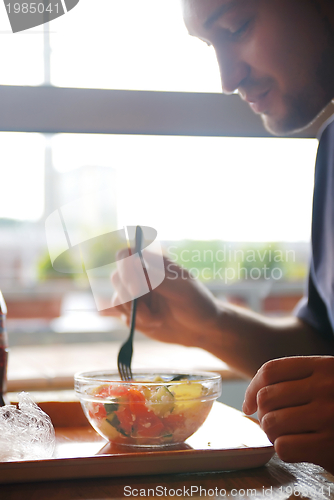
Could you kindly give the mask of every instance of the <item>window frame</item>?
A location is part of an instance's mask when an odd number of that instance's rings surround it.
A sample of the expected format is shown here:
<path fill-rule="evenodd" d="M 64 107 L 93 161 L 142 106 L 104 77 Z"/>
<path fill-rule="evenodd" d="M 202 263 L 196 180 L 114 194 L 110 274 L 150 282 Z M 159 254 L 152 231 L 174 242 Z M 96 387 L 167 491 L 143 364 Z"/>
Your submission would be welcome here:
<path fill-rule="evenodd" d="M 264 128 L 260 117 L 252 112 L 247 104 L 236 95 L 228 96 L 220 94 L 141 91 L 64 88 L 46 85 L 36 87 L 22 86 L 4 86 L 0 87 L 1 112 L 0 117 L 0 131 L 53 133 L 132 134 L 160 135 L 243 137 L 273 137 Z M 308 128 L 290 137 L 315 138 L 320 127 L 334 112 L 334 105 L 331 103 L 317 120 Z"/>

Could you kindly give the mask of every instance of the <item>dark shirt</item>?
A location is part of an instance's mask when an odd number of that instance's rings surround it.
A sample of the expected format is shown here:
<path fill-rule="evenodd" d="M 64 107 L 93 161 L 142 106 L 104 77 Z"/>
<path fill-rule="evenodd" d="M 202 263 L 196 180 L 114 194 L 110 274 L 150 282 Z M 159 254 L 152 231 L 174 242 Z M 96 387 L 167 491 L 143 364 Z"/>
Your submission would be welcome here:
<path fill-rule="evenodd" d="M 332 337 L 334 332 L 334 198 L 334 116 L 327 123 L 321 134 L 318 148 L 315 171 L 315 178 L 313 204 L 312 231 L 311 241 L 312 245 L 312 253 L 308 285 L 308 295 L 297 306 L 295 314 L 304 321 L 308 323 L 326 338 Z"/>

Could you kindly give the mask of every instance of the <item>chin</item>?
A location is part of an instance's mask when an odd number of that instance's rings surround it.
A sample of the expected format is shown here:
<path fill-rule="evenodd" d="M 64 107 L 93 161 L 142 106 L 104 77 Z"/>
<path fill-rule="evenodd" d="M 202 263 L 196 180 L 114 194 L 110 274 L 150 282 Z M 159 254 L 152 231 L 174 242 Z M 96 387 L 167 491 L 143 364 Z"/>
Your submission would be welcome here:
<path fill-rule="evenodd" d="M 272 117 L 266 115 L 262 115 L 262 119 L 265 129 L 273 135 L 277 136 L 288 135 L 295 133 L 307 127 L 310 122 L 304 123 L 297 123 L 285 120 L 278 120 Z"/>
<path fill-rule="evenodd" d="M 296 133 L 311 125 L 318 117 L 332 100 L 332 96 L 329 92 L 327 95 L 318 96 L 318 99 L 311 99 L 301 95 L 297 99 L 287 96 L 285 96 L 282 102 L 282 106 L 278 106 L 271 111 L 262 115 L 262 120 L 265 127 L 272 135 L 288 135 Z"/>
<path fill-rule="evenodd" d="M 279 118 L 268 114 L 269 115 L 263 114 L 261 117 L 265 128 L 272 134 L 277 136 L 286 135 L 290 135 L 301 131 L 311 125 L 315 120 L 322 112 L 325 106 L 316 112 L 303 113 L 297 112 L 291 113 Z"/>

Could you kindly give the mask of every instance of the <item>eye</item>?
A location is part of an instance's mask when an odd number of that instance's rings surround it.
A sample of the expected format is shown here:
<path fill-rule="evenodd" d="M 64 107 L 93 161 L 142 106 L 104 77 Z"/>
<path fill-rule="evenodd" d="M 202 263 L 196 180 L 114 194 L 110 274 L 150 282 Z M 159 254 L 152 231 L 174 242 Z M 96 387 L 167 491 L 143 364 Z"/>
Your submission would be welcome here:
<path fill-rule="evenodd" d="M 251 23 L 251 19 L 247 21 L 240 25 L 242 26 L 236 28 L 235 30 L 232 28 L 229 29 L 230 33 L 233 38 L 239 38 L 246 33 Z"/>

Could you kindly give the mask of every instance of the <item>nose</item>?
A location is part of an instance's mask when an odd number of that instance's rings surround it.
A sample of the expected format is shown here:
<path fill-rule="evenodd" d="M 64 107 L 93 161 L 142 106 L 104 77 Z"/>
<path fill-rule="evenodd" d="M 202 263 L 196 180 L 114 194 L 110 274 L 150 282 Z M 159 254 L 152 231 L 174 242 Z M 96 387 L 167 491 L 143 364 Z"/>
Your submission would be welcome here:
<path fill-rule="evenodd" d="M 249 75 L 250 73 L 250 68 L 248 64 L 244 62 L 236 50 L 225 47 L 223 48 L 215 47 L 216 56 L 220 71 L 222 90 L 224 94 L 232 94 Z"/>

